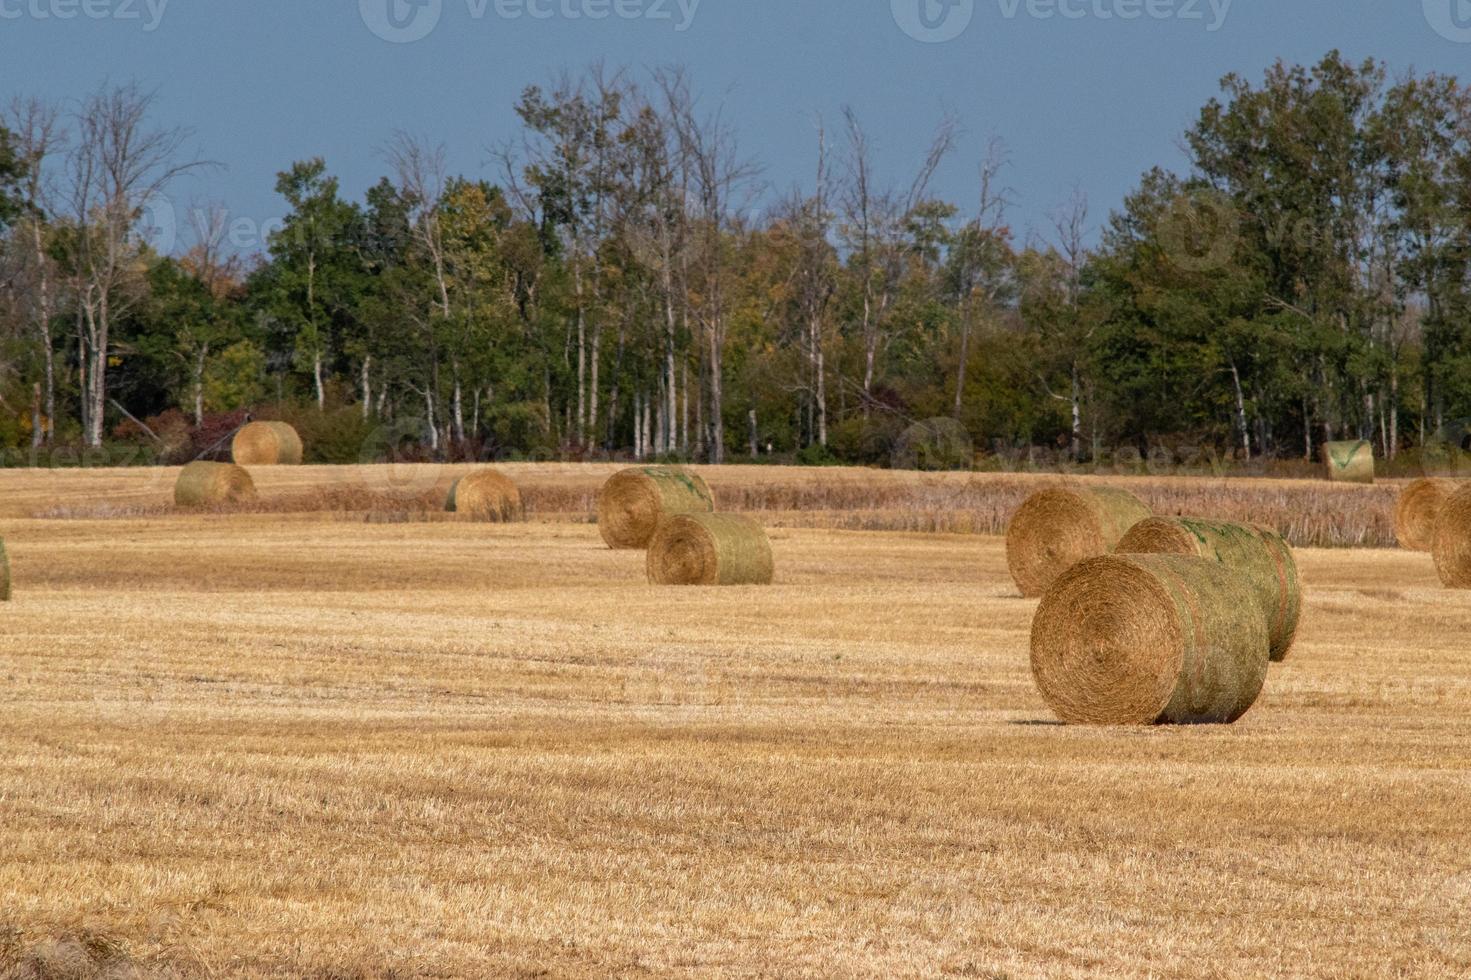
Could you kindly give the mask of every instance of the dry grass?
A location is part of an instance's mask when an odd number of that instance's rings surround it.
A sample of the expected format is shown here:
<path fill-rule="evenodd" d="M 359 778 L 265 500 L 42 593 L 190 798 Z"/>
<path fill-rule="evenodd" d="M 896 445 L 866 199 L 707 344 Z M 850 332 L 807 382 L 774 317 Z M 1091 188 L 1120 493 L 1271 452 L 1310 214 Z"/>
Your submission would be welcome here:
<path fill-rule="evenodd" d="M 1375 551 L 1300 552 L 1309 599 L 1294 661 L 1275 668 L 1257 708 L 1234 729 L 1111 732 L 1055 727 L 1029 676 L 1026 635 L 1035 604 L 1015 598 L 999 538 L 774 530 L 778 581 L 767 589 L 664 590 L 644 584 L 643 555 L 607 551 L 591 526 L 347 524 L 324 516 L 242 514 L 5 523 L 19 588 L 0 635 L 0 976 L 903 976 L 1018 977 L 1451 976 L 1471 973 L 1471 864 L 1465 847 L 1471 764 L 1471 595 L 1441 591 L 1427 556 Z M 2 474 L 0 506 L 30 514 L 52 495 L 51 475 Z"/>
<path fill-rule="evenodd" d="M 772 526 L 841 530 L 906 531 L 991 535 L 1002 534 L 1011 515 L 1035 491 L 1064 482 L 1062 477 L 1037 475 L 923 474 L 845 468 L 701 467 L 723 511 L 756 514 Z M 1070 477 L 1067 481 L 1124 487 L 1162 516 L 1200 516 L 1276 527 L 1293 545 L 1308 547 L 1394 547 L 1394 506 L 1405 481 L 1369 487 L 1310 481 L 1189 477 Z M 403 466 L 259 468 L 251 471 L 263 499 L 255 503 L 219 508 L 217 513 L 336 513 L 388 523 L 441 521 L 444 498 L 455 478 L 474 471 L 476 466 L 407 465 Z M 164 516 L 172 511 L 168 494 L 178 470 L 44 470 L 26 484 L 45 488 L 45 505 L 35 495 L 6 489 L 5 473 L 0 473 L 0 515 L 74 519 Z M 617 465 L 508 464 L 496 467 L 520 485 L 529 520 L 594 522 L 598 491 Z"/>

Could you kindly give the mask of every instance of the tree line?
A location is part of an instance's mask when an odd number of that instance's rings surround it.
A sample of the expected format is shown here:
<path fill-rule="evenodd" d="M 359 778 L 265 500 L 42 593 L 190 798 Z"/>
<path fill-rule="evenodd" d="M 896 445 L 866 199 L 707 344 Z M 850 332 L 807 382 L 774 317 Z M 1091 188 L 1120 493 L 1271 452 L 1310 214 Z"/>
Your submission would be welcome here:
<path fill-rule="evenodd" d="M 988 452 L 1043 445 L 1083 462 L 1123 447 L 1209 446 L 1242 459 L 1312 456 L 1324 440 L 1369 438 L 1390 458 L 1459 428 L 1471 406 L 1471 91 L 1450 76 L 1402 74 L 1332 53 L 1311 67 L 1277 63 L 1257 81 L 1231 74 L 1182 138 L 1186 167 L 1154 169 L 1095 227 L 1088 200 L 1076 192 L 1051 212 L 1046 227 L 1020 233 L 1010 224 L 1005 144 L 991 140 L 966 205 L 936 195 L 933 176 L 957 154 L 957 125 L 945 119 L 900 180 L 879 171 L 873 136 L 854 109 L 815 127 L 808 176 L 793 188 L 773 188 L 721 110 L 702 101 L 682 68 L 636 74 L 597 66 L 524 89 L 515 105 L 519 128 L 496 142 L 485 174 L 451 173 L 444 148 L 401 132 L 375 148 L 386 175 L 358 201 L 345 197 L 326 160 L 295 161 L 276 178 L 284 213 L 252 256 L 231 247 L 231 215 L 220 205 L 173 206 L 183 179 L 218 165 L 190 154 L 191 132 L 155 123 L 155 94 L 134 85 L 105 86 L 76 104 L 17 96 L 0 119 L 0 446 L 100 446 L 128 438 L 158 445 L 229 412 L 291 413 L 349 441 L 388 423 L 435 459 L 514 451 L 882 463 L 916 420 L 952 418 Z M 165 208 L 191 238 L 177 255 L 150 239 L 147 228 Z"/>

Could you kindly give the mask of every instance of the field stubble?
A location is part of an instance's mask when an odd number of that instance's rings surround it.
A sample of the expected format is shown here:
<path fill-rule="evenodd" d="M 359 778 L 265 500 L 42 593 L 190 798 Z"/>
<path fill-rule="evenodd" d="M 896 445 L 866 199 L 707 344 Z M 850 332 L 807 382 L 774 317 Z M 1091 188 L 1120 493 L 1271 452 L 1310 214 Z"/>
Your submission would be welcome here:
<path fill-rule="evenodd" d="M 1403 480 L 1371 487 L 1335 485 L 1320 481 L 1192 477 L 1004 475 L 961 473 L 919 473 L 843 468 L 699 467 L 716 494 L 719 510 L 755 514 L 770 527 L 998 535 L 1026 497 L 1042 488 L 1072 484 L 1120 486 L 1133 492 L 1160 516 L 1202 516 L 1274 526 L 1298 547 L 1394 547 L 1393 510 Z M 466 521 L 442 511 L 453 479 L 475 470 L 475 466 L 418 464 L 399 466 L 258 468 L 251 471 L 262 498 L 256 502 L 213 508 L 219 514 L 328 513 L 343 519 L 386 523 Z M 59 519 L 156 518 L 173 512 L 170 494 L 177 469 L 131 470 L 55 470 L 36 478 L 50 489 L 44 496 L 0 492 L 0 515 Z M 612 465 L 512 464 L 497 467 L 518 482 L 531 520 L 591 522 L 596 518 L 598 489 L 620 467 Z"/>
<path fill-rule="evenodd" d="M 1108 731 L 1054 726 L 1029 677 L 1026 637 L 1035 604 L 1016 598 L 998 538 L 775 528 L 778 582 L 765 589 L 662 590 L 644 584 L 642 554 L 608 552 L 591 526 L 345 523 L 345 514 L 230 514 L 5 521 L 19 589 L 0 640 L 0 976 L 862 976 L 1014 977 L 1471 974 L 1471 867 L 1464 814 L 1471 811 L 1470 596 L 1441 591 L 1426 556 L 1384 551 L 1301 551 L 1308 605 L 1294 660 L 1273 670 L 1264 699 L 1236 728 Z M 58 504 L 49 476 L 3 475 L 0 506 L 32 513 Z M 312 493 L 310 473 L 269 473 L 262 490 Z"/>

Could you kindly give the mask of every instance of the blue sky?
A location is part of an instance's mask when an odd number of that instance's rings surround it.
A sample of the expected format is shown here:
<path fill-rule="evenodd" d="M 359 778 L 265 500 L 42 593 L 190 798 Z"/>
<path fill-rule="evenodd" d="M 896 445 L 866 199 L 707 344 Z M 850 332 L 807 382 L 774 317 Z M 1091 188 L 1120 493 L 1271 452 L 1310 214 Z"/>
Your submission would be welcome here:
<path fill-rule="evenodd" d="M 636 69 L 678 62 L 688 66 L 706 105 L 722 104 L 774 191 L 787 190 L 812 172 L 818 115 L 835 125 L 843 105 L 852 105 L 870 128 L 884 172 L 899 181 L 912 170 L 944 112 L 957 116 L 965 136 L 937 178 L 936 191 L 966 207 L 974 201 L 976 167 L 991 134 L 1009 147 L 1014 226 L 1045 232 L 1048 212 L 1080 188 L 1090 197 L 1094 230 L 1150 165 L 1182 167 L 1178 138 L 1228 71 L 1256 77 L 1276 58 L 1312 62 L 1332 48 L 1388 61 L 1392 69 L 1471 74 L 1471 0 L 396 0 L 0 0 L 0 98 L 33 93 L 74 100 L 103 82 L 135 79 L 158 90 L 160 122 L 193 127 L 199 152 L 229 167 L 176 186 L 176 201 L 218 200 L 248 227 L 280 216 L 273 175 L 296 159 L 322 155 L 354 198 L 385 171 L 376 149 L 398 128 L 444 142 L 456 171 L 493 176 L 489 148 L 517 132 L 512 107 L 522 87 L 598 59 Z"/>

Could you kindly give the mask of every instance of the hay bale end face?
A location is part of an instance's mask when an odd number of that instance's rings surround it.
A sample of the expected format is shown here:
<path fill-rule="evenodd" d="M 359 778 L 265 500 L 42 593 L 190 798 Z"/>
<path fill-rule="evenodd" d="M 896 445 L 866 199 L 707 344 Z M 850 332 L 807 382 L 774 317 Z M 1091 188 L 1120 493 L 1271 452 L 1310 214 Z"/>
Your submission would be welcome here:
<path fill-rule="evenodd" d="M 694 472 L 672 467 L 639 467 L 622 471 L 609 479 L 600 492 L 598 506 L 598 526 L 604 541 L 613 549 L 627 550 L 647 548 L 662 519 L 683 514 L 712 513 L 715 509 L 714 496 L 703 479 Z"/>
<path fill-rule="evenodd" d="M 1433 547 L 1433 557 L 1442 582 L 1448 589 L 1471 590 L 1471 484 L 1466 484 L 1441 507 L 1437 521 Z"/>
<path fill-rule="evenodd" d="M 184 467 L 177 480 L 175 490 L 175 504 L 181 507 L 200 507 L 252 501 L 257 498 L 256 489 L 248 472 L 238 465 L 233 464 L 206 462 L 193 462 Z"/>
<path fill-rule="evenodd" d="M 1245 715 L 1260 695 L 1268 672 L 1268 631 L 1239 575 L 1223 564 L 1199 558 L 1169 555 L 1116 555 L 1086 560 L 1065 573 L 1043 599 L 1032 629 L 1030 662 L 1041 695 L 1060 719 L 1073 724 L 1124 726 L 1128 725 L 1233 723 Z"/>
<path fill-rule="evenodd" d="M 1412 551 L 1429 552 L 1433 550 L 1437 520 L 1442 509 L 1462 486 L 1455 481 L 1443 479 L 1422 479 L 1411 484 L 1399 495 L 1395 517 L 1395 534 L 1402 548 Z"/>
<path fill-rule="evenodd" d="M 744 516 L 723 514 L 687 514 L 668 518 L 661 523 L 650 543 L 646 561 L 649 581 L 658 585 L 699 585 L 706 586 L 769 585 L 774 577 L 774 558 L 767 534 L 761 525 Z"/>
<path fill-rule="evenodd" d="M 1066 571 L 1080 561 L 1110 553 L 1129 530 L 1140 521 L 1151 516 L 1149 508 L 1127 491 L 1110 488 L 1047 489 L 1030 497 L 1009 522 L 1006 539 L 1008 564 L 1013 578 L 1024 597 L 1039 598 Z"/>
<path fill-rule="evenodd" d="M 1294 643 L 1302 608 L 1301 583 L 1293 551 L 1281 534 L 1272 528 L 1192 518 L 1151 518 L 1140 522 L 1127 533 L 1116 549 L 1117 554 L 1182 555 L 1206 559 L 1226 566 L 1244 579 L 1268 627 L 1271 661 L 1285 662 Z"/>
<path fill-rule="evenodd" d="M 237 432 L 232 443 L 232 458 L 237 465 L 249 466 L 300 465 L 304 457 L 304 447 L 299 435 L 293 427 L 285 422 L 251 422 Z"/>
<path fill-rule="evenodd" d="M 1375 459 L 1373 445 L 1365 441 L 1351 442 L 1335 442 L 1325 444 L 1322 451 L 1327 477 L 1331 482 L 1370 484 L 1375 483 Z"/>
<path fill-rule="evenodd" d="M 519 488 L 511 479 L 498 471 L 486 469 L 477 471 L 457 479 L 451 488 L 446 504 L 447 511 L 468 516 L 474 519 L 498 523 L 520 522 L 524 517 L 524 507 Z"/>

